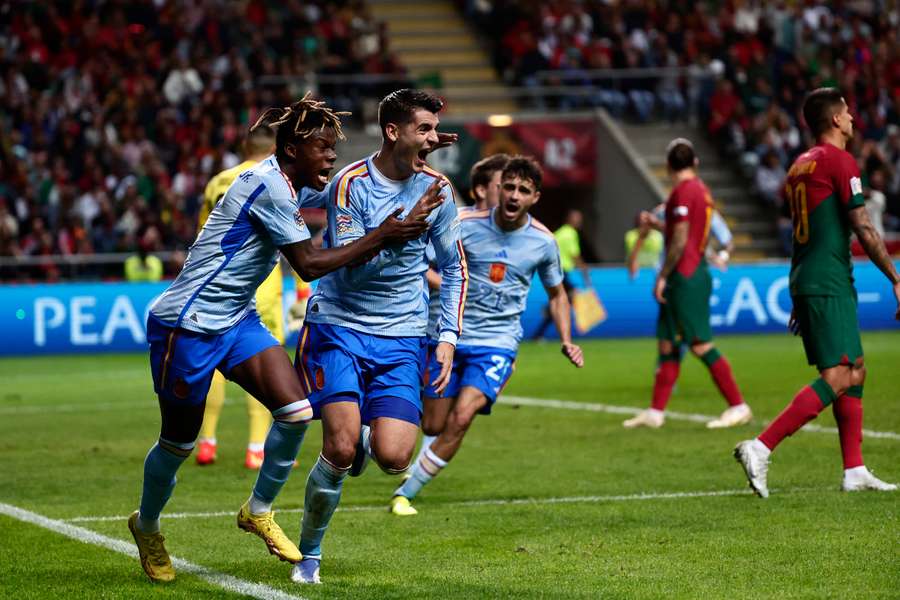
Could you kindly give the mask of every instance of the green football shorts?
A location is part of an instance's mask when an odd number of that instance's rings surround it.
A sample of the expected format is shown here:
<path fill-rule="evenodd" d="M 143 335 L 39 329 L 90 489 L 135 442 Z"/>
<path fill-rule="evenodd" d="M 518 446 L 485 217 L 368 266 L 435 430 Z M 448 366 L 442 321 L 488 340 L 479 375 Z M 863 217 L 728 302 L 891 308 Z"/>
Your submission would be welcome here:
<path fill-rule="evenodd" d="M 658 340 L 668 340 L 677 345 L 683 343 L 691 345 L 712 341 L 710 321 L 710 297 L 712 289 L 712 280 L 708 270 L 701 265 L 691 277 L 687 278 L 676 271 L 669 276 L 664 296 L 667 302 L 660 305 L 656 333 Z"/>
<path fill-rule="evenodd" d="M 795 315 L 799 326 L 808 362 L 821 370 L 839 365 L 853 365 L 863 354 L 858 324 L 856 291 L 852 295 L 830 296 L 809 296 L 805 295 L 792 297 Z"/>

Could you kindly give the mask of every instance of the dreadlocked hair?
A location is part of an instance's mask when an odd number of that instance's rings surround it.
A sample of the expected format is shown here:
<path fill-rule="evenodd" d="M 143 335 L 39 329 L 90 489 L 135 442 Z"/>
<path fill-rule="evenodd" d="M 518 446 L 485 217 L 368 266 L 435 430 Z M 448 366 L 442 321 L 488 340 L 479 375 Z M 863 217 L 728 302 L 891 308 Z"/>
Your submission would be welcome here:
<path fill-rule="evenodd" d="M 341 117 L 350 116 L 351 112 L 331 110 L 324 102 L 313 99 L 311 92 L 307 92 L 301 99 L 284 108 L 273 107 L 265 110 L 250 129 L 251 133 L 258 128 L 265 127 L 277 129 L 276 138 L 277 153 L 282 154 L 285 144 L 307 139 L 329 127 L 333 128 L 339 140 L 346 140 L 341 124 Z"/>

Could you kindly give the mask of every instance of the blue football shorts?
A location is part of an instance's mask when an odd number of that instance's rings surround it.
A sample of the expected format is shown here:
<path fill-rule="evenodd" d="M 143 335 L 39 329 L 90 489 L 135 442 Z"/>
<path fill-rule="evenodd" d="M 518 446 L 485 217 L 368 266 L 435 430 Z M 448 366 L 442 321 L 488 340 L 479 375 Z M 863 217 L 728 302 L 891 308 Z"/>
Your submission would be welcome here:
<path fill-rule="evenodd" d="M 331 402 L 354 398 L 359 405 L 362 423 L 367 424 L 377 417 L 391 417 L 419 425 L 422 408 L 420 393 L 426 357 L 425 337 L 386 337 L 360 332 L 346 327 L 317 323 L 306 323 L 300 333 L 294 364 L 314 411 L 314 418 L 321 418 L 321 407 Z"/>
<path fill-rule="evenodd" d="M 474 387 L 484 394 L 489 402 L 478 413 L 489 414 L 496 399 L 509 380 L 514 370 L 516 355 L 515 351 L 501 348 L 481 346 L 459 345 L 456 349 L 449 384 L 443 393 L 443 397 L 456 397 L 464 386 Z M 428 368 L 424 393 L 426 399 L 438 398 L 432 382 L 440 375 L 441 367 L 435 357 L 436 342 L 429 340 L 428 349 Z"/>
<path fill-rule="evenodd" d="M 256 311 L 251 311 L 231 328 L 221 334 L 204 334 L 170 326 L 150 314 L 147 323 L 147 337 L 150 347 L 150 360 L 155 392 L 165 401 L 183 405 L 199 405 L 205 401 L 215 369 L 219 369 L 227 378 L 233 368 L 253 356 L 279 343 L 262 323 Z"/>

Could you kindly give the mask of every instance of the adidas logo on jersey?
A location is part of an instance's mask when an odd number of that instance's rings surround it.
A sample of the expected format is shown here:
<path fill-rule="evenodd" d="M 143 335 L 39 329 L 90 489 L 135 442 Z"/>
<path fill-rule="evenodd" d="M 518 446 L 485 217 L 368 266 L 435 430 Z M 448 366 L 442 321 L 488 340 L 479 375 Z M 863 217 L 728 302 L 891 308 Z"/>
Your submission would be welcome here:
<path fill-rule="evenodd" d="M 508 258 L 508 255 L 505 249 L 503 249 L 496 253 L 495 258 Z"/>

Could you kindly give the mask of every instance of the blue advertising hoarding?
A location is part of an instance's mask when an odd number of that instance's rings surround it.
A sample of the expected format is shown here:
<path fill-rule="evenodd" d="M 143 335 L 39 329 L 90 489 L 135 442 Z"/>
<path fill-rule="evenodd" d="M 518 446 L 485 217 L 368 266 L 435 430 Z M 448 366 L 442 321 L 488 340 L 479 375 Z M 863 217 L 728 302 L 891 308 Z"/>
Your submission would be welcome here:
<path fill-rule="evenodd" d="M 164 283 L 73 283 L 0 286 L 0 355 L 19 355 L 141 351 L 146 351 L 145 328 L 147 311 L 155 298 L 167 287 Z M 711 320 L 716 334 L 772 332 L 784 332 L 791 310 L 787 279 L 789 266 L 785 263 L 732 266 L 725 272 L 713 270 L 713 294 L 711 298 Z M 635 280 L 630 280 L 625 268 L 593 268 L 591 272 L 592 283 L 608 313 L 608 319 L 587 333 L 586 337 L 621 337 L 654 335 L 657 305 L 651 294 L 654 277 L 653 270 L 643 270 Z M 885 277 L 869 262 L 855 266 L 856 285 L 859 295 L 860 328 L 867 330 L 900 329 L 893 317 L 896 307 L 891 288 Z M 523 321 L 526 338 L 534 334 L 541 320 L 547 296 L 537 281 L 532 287 Z M 289 288 L 285 290 L 285 299 L 293 298 L 291 278 L 286 278 Z M 288 342 L 289 348 L 296 338 L 295 334 Z M 555 335 L 551 328 L 546 334 Z"/>

